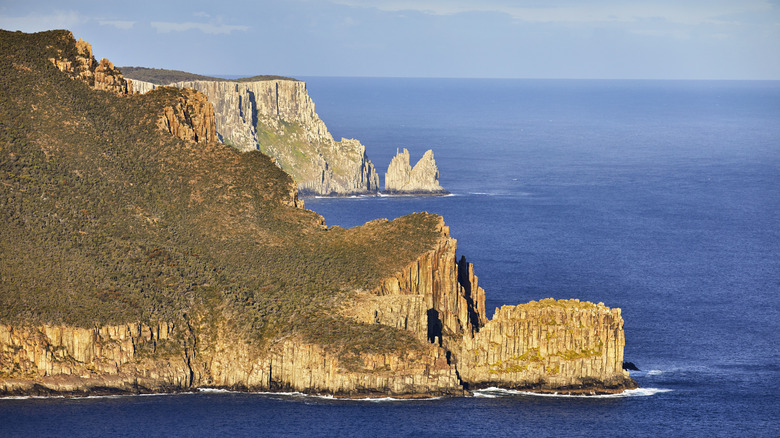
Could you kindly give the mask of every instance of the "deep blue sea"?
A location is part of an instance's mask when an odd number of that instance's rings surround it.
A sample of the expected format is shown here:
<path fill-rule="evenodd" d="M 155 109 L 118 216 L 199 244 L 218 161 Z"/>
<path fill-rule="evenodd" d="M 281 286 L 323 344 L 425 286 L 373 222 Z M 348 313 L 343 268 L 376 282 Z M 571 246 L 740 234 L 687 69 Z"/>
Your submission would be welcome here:
<path fill-rule="evenodd" d="M 354 226 L 378 217 L 393 218 L 419 210 L 442 214 L 486 291 L 489 318 L 495 307 L 545 298 L 578 298 L 622 308 L 627 342 L 624 357 L 642 370 L 631 374 L 643 389 L 621 397 L 553 397 L 486 390 L 477 397 L 414 401 L 346 401 L 291 395 L 221 393 L 76 399 L 0 399 L 0 436 L 537 436 L 780 436 L 780 82 L 515 80 L 344 78 L 305 78 L 319 114 L 335 137 L 359 138 L 382 176 L 397 148 L 408 148 L 415 163 L 429 147 L 433 150 L 448 197 L 384 197 L 306 200 L 306 206 L 323 215 L 329 225 Z"/>

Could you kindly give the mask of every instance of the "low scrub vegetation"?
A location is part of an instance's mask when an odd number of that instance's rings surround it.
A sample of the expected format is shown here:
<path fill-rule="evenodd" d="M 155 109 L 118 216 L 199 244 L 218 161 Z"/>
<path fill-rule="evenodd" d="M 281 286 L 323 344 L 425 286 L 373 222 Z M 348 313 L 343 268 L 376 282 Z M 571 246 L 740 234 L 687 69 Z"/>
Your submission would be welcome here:
<path fill-rule="evenodd" d="M 126 78 L 139 80 L 159 85 L 166 85 L 177 82 L 186 81 L 220 81 L 249 82 L 267 80 L 297 80 L 289 77 L 270 75 L 261 75 L 244 78 L 234 79 L 227 79 L 201 75 L 175 70 L 160 69 L 141 67 L 120 67 L 120 70 Z"/>
<path fill-rule="evenodd" d="M 359 324 L 336 317 L 330 310 L 356 289 L 374 289 L 381 279 L 399 270 L 436 244 L 438 217 L 421 213 L 389 221 L 377 221 L 354 229 L 326 228 L 317 213 L 293 207 L 294 181 L 261 152 L 241 153 L 226 145 L 185 143 L 157 129 L 156 120 L 178 91 L 168 88 L 143 95 L 121 96 L 93 89 L 57 70 L 47 58 L 76 49 L 64 30 L 31 34 L 0 31 L 0 200 L 0 323 L 59 323 L 86 327 L 105 323 L 176 321 L 214 300 L 243 336 L 260 343 L 295 331 L 312 341 L 346 353 L 364 348 L 397 349 L 415 342 L 411 336 L 393 329 Z"/>

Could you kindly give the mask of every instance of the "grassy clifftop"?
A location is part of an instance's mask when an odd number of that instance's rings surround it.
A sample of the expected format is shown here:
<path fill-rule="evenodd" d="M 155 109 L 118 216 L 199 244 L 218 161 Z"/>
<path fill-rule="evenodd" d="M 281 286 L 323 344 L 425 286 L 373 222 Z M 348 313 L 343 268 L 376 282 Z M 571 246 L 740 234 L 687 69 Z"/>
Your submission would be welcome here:
<path fill-rule="evenodd" d="M 269 80 L 295 80 L 297 79 L 282 76 L 270 75 L 262 75 L 232 80 L 195 74 L 182 71 L 141 67 L 127 67 L 119 67 L 124 76 L 128 78 L 152 83 L 158 85 L 165 85 L 177 82 L 186 81 L 195 81 L 199 80 L 208 81 L 223 81 L 246 82 Z"/>
<path fill-rule="evenodd" d="M 374 288 L 380 279 L 398 271 L 436 243 L 439 217 L 421 213 L 390 221 L 376 221 L 355 229 L 325 228 L 318 214 L 291 206 L 292 179 L 260 152 L 242 153 L 224 144 L 194 144 L 177 139 L 157 129 L 156 120 L 178 91 L 168 88 L 142 95 L 122 96 L 94 89 L 56 69 L 48 59 L 76 49 L 70 32 L 56 31 L 28 34 L 0 31 L 0 172 L 0 323 L 57 323 L 86 327 L 96 324 L 187 319 L 186 315 L 206 307 L 220 310 L 220 317 L 232 320 L 244 335 L 262 341 L 294 331 L 318 343 L 355 348 L 397 348 L 413 340 L 403 331 L 354 323 L 328 312 L 353 290 Z"/>

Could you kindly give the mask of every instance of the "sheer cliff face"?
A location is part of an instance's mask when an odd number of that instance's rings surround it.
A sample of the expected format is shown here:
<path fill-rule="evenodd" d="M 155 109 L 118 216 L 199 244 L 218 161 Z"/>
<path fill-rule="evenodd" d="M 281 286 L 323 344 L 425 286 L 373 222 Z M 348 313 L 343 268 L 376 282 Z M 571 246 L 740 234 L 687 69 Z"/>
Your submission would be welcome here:
<path fill-rule="evenodd" d="M 623 389 L 629 380 L 627 372 L 622 369 L 624 344 L 623 321 L 620 315 L 620 309 L 610 309 L 601 304 L 596 304 L 574 300 L 546 300 L 515 306 L 505 306 L 497 310 L 495 316 L 471 338 L 465 338 L 460 346 L 459 367 L 462 378 L 474 387 L 489 387 L 493 386 L 523 389 L 552 390 L 562 390 L 587 393 L 594 390 Z"/>
<path fill-rule="evenodd" d="M 162 323 L 156 325 L 132 324 L 94 328 L 80 328 L 60 326 L 46 326 L 23 328 L 0 325 L 0 395 L 44 395 L 55 394 L 90 395 L 119 392 L 168 392 L 203 387 L 261 390 L 285 390 L 342 395 L 391 395 L 404 396 L 459 395 L 463 392 L 454 369 L 448 364 L 445 350 L 431 344 L 422 350 L 398 354 L 369 353 L 360 355 L 347 370 L 339 359 L 318 346 L 308 344 L 299 339 L 285 339 L 262 351 L 237 338 L 228 325 L 208 326 L 195 320 L 180 324 Z"/>
<path fill-rule="evenodd" d="M 217 142 L 214 111 L 212 105 L 203 94 L 189 89 L 176 90 L 176 92 L 158 120 L 158 127 L 181 139 L 194 142 Z"/>
<path fill-rule="evenodd" d="M 384 192 L 392 194 L 441 194 L 448 193 L 438 184 L 439 173 L 434 159 L 433 150 L 428 150 L 412 169 L 410 163 L 410 156 L 407 149 L 403 149 L 403 151 L 398 153 L 392 160 L 385 175 L 385 185 Z"/>
<path fill-rule="evenodd" d="M 364 293 L 346 313 L 363 322 L 373 322 L 411 330 L 420 340 L 426 340 L 445 349 L 464 386 L 472 389 L 492 386 L 540 391 L 555 391 L 579 393 L 617 392 L 637 386 L 622 367 L 625 340 L 620 310 L 577 300 L 544 300 L 516 306 L 503 306 L 490 321 L 485 316 L 485 292 L 479 285 L 471 264 L 455 258 L 456 243 L 442 222 L 441 228 L 442 236 L 436 248 L 422 256 L 402 272 L 384 281 L 380 287 L 371 293 Z"/>
<path fill-rule="evenodd" d="M 308 95 L 305 82 L 290 80 L 265 80 L 252 82 L 208 81 L 185 81 L 171 84 L 176 87 L 196 89 L 206 95 L 215 108 L 217 132 L 221 140 L 243 151 L 259 150 L 275 158 L 279 166 L 293 177 L 297 183 L 301 194 L 325 195 L 370 194 L 378 191 L 378 174 L 365 152 L 365 147 L 356 140 L 344 139 L 335 142 L 323 121 L 316 114 L 313 101 Z M 136 87 L 141 93 L 155 87 L 151 84 L 138 81 Z"/>
<path fill-rule="evenodd" d="M 85 328 L 46 326 L 31 328 L 0 326 L 0 394 L 84 393 L 89 390 L 134 392 L 183 390 L 196 387 L 217 387 L 258 390 L 289 390 L 350 396 L 383 395 L 460 395 L 465 389 L 493 386 L 531 390 L 582 393 L 618 392 L 636 385 L 622 368 L 624 340 L 621 310 L 575 300 L 544 300 L 516 306 L 503 306 L 490 321 L 485 316 L 484 293 L 470 263 L 455 258 L 456 244 L 442 220 L 438 244 L 400 272 L 386 279 L 373 291 L 355 291 L 342 306 L 342 314 L 365 324 L 380 324 L 412 332 L 421 342 L 422 348 L 410 348 L 404 352 L 363 352 L 347 360 L 293 335 L 261 348 L 236 336 L 230 322 L 211 307 L 190 315 L 186 321 Z"/>

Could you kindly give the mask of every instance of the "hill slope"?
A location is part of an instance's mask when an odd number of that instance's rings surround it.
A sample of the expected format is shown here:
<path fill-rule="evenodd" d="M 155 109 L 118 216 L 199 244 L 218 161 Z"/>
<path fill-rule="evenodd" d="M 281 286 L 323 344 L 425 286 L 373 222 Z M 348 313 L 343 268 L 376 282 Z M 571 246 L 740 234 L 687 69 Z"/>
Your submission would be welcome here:
<path fill-rule="evenodd" d="M 156 121 L 181 91 L 172 88 L 137 96 L 122 96 L 93 89 L 59 71 L 47 58 L 76 56 L 76 45 L 68 32 L 49 32 L 31 35 L 3 32 L 2 84 L 0 113 L 0 202 L 3 225 L 0 238 L 0 265 L 3 271 L 0 318 L 83 325 L 164 319 L 183 315 L 196 302 L 212 293 L 247 316 L 241 322 L 254 334 L 273 326 L 270 319 L 283 319 L 294 313 L 314 312 L 344 289 L 371 288 L 380 278 L 398 270 L 434 244 L 436 219 L 422 215 L 400 221 L 417 226 L 408 230 L 396 223 L 370 230 L 372 241 L 364 238 L 365 230 L 326 230 L 317 214 L 296 207 L 295 188 L 290 177 L 259 152 L 244 154 L 220 143 L 196 144 L 174 138 L 159 129 Z"/>

